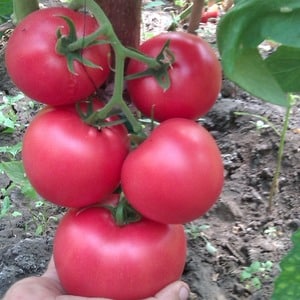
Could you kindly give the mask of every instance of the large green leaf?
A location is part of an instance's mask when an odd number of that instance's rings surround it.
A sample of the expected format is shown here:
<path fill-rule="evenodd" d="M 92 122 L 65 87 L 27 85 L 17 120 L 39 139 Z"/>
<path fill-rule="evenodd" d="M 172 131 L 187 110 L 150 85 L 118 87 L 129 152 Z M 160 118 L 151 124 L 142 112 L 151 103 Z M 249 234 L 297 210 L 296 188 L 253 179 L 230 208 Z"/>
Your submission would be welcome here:
<path fill-rule="evenodd" d="M 266 61 L 267 66 L 277 81 L 277 82 L 281 82 L 281 86 L 284 91 L 289 92 L 299 92 L 300 78 L 300 48 L 285 46 L 280 46 L 276 52 L 269 56 Z"/>
<path fill-rule="evenodd" d="M 217 33 L 217 40 L 222 62 L 224 73 L 230 79 L 252 94 L 266 101 L 283 106 L 288 106 L 289 102 L 286 93 L 300 91 L 300 82 L 295 78 L 299 78 L 299 71 L 295 72 L 288 72 L 288 66 L 282 66 L 283 59 L 289 58 L 289 64 L 299 65 L 299 58 L 295 56 L 290 56 L 291 52 L 291 48 L 295 49 L 300 48 L 300 1 L 290 0 L 239 0 L 231 10 L 223 17 L 219 23 Z M 268 59 L 261 57 L 258 47 L 264 40 L 271 40 L 284 45 L 278 48 L 279 54 L 275 52 L 270 55 Z M 283 70 L 278 71 L 281 66 Z"/>
<path fill-rule="evenodd" d="M 14 161 L 2 162 L 0 164 L 0 172 L 5 172 L 6 174 L 13 183 L 16 186 L 21 189 L 22 192 L 25 196 L 34 200 L 39 198 L 38 194 L 36 192 L 25 175 L 25 172 L 24 167 L 22 161 L 16 161 L 12 160 Z"/>
<path fill-rule="evenodd" d="M 4 21 L 9 18 L 13 11 L 13 7 L 12 0 L 0 0 L 0 23 Z"/>
<path fill-rule="evenodd" d="M 293 243 L 293 247 L 287 255 L 283 259 L 280 264 L 281 272 L 278 278 L 276 279 L 274 291 L 271 300 L 300 300 L 300 230 L 296 231 L 292 238 Z"/>

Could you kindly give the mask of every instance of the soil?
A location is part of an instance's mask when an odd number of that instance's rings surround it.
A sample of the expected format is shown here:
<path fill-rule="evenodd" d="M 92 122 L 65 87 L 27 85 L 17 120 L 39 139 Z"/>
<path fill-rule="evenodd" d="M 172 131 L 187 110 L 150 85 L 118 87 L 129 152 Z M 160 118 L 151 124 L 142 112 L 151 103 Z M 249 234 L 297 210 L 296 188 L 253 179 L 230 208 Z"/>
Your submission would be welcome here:
<path fill-rule="evenodd" d="M 290 237 L 300 226 L 299 196 L 300 188 L 300 103 L 294 106 L 287 134 L 282 169 L 279 180 L 278 191 L 273 200 L 272 210 L 268 211 L 268 197 L 276 164 L 279 141 L 279 137 L 270 126 L 258 127 L 256 115 L 265 117 L 277 128 L 281 131 L 285 113 L 284 109 L 264 102 L 251 96 L 224 78 L 222 91 L 217 102 L 211 111 L 200 121 L 214 136 L 221 150 L 225 168 L 225 185 L 219 200 L 206 215 L 186 226 L 188 241 L 188 253 L 185 270 L 182 278 L 189 284 L 192 292 L 191 299 L 217 300 L 271 299 L 274 281 L 280 270 L 279 262 L 291 247 Z M 35 208 L 35 202 L 28 199 L 17 189 L 13 189 L 11 195 L 11 211 L 19 211 L 22 215 L 14 217 L 9 213 L 0 219 L 0 298 L 12 283 L 22 278 L 40 274 L 45 270 L 52 251 L 53 236 L 59 219 L 65 210 L 46 203 L 42 208 Z M 169 16 L 168 10 L 161 11 L 152 9 L 144 12 L 144 25 L 148 31 L 164 28 Z M 250 280 L 241 281 L 241 272 L 253 262 L 272 262 L 271 269 L 252 275 L 260 280 L 261 286 L 252 284 Z M 2 50 L 0 64 L 0 106 L 3 101 L 3 95 L 15 95 L 18 91 L 10 81 L 5 70 Z M 37 109 L 29 109 L 28 99 L 23 99 L 13 106 L 19 117 L 18 123 L 25 125 L 30 121 Z M 0 146 L 16 143 L 22 139 L 25 126 L 20 129 L 11 134 L 0 133 Z M 215 24 L 202 25 L 199 35 L 205 34 L 214 47 L 216 42 L 214 36 Z M 12 182 L 2 173 L 0 179 L 0 188 L 7 188 Z M 44 226 L 41 234 L 37 235 L 36 230 L 41 221 Z M 236 116 L 235 112 L 244 112 L 250 115 Z M 0 195 L 2 204 L 4 195 Z M 2 155 L 1 160 L 8 159 Z M 166 18 L 161 18 L 162 13 Z"/>

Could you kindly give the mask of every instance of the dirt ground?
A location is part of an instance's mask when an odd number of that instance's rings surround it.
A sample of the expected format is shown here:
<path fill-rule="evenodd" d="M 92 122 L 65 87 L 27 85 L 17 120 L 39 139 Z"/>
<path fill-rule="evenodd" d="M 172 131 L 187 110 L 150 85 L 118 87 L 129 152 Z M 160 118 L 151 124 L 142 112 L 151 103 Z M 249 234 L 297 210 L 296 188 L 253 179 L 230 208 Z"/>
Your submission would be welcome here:
<path fill-rule="evenodd" d="M 279 139 L 272 127 L 258 128 L 257 118 L 252 115 L 238 116 L 234 112 L 242 112 L 259 115 L 268 118 L 277 129 L 281 130 L 285 112 L 283 108 L 268 104 L 252 97 L 225 80 L 222 91 L 216 105 L 201 121 L 216 139 L 221 151 L 225 167 L 225 185 L 219 201 L 205 216 L 186 226 L 188 238 L 188 254 L 183 279 L 190 285 L 192 293 L 191 299 L 217 300 L 258 300 L 270 299 L 274 281 L 279 272 L 279 262 L 291 247 L 290 238 L 291 234 L 300 227 L 299 195 L 300 191 L 300 102 L 294 107 L 287 135 L 281 174 L 278 189 L 271 212 L 267 212 L 269 192 L 276 164 Z M 24 198 L 17 189 L 11 196 L 13 209 L 23 212 L 21 216 L 15 217 L 8 215 L 0 219 L 0 298 L 14 281 L 28 276 L 41 274 L 47 265 L 52 249 L 52 239 L 58 222 L 50 219 L 42 235 L 35 236 L 36 224 L 34 217 L 39 211 L 32 207 L 30 200 Z M 15 94 L 16 90 L 6 74 L 2 54 L 0 58 L 0 105 L 2 100 L 1 94 Z M 272 262 L 272 268 L 253 275 L 249 280 L 241 281 L 241 273 L 254 262 Z M 144 25 L 153 30 L 163 25 L 160 11 L 152 10 L 143 15 L 146 21 Z M 28 123 L 34 114 L 28 107 L 28 102 L 26 98 L 14 107 L 17 112 L 21 122 Z M 17 131 L 13 134 L 6 135 L 0 132 L 0 146 L 11 144 L 21 140 L 23 131 Z M 45 216 L 55 216 L 59 219 L 64 210 L 48 205 L 42 209 Z M 9 180 L 3 173 L 0 177 L 0 189 L 9 186 Z M 209 24 L 200 33 L 214 31 L 215 25 Z M 250 282 L 254 277 L 259 279 L 261 286 Z M 215 39 L 210 36 L 210 42 L 214 43 Z"/>

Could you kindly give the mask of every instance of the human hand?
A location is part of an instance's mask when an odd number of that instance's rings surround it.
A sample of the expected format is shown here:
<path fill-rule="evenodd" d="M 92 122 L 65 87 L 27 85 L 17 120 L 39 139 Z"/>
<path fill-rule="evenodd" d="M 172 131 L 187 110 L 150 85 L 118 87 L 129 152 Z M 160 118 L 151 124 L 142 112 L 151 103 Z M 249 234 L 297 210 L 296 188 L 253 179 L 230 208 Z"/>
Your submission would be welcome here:
<path fill-rule="evenodd" d="M 59 281 L 55 267 L 54 262 L 52 257 L 48 267 L 48 268 L 44 274 L 40 277 L 31 277 L 21 280 L 13 285 L 7 292 L 2 300 L 41 300 L 43 299 L 52 300 L 112 300 L 105 298 L 91 298 L 75 296 L 66 295 Z M 187 300 L 189 293 L 189 289 L 185 282 L 177 281 L 172 283 L 163 289 L 159 292 L 153 297 L 145 299 L 143 300 Z"/>

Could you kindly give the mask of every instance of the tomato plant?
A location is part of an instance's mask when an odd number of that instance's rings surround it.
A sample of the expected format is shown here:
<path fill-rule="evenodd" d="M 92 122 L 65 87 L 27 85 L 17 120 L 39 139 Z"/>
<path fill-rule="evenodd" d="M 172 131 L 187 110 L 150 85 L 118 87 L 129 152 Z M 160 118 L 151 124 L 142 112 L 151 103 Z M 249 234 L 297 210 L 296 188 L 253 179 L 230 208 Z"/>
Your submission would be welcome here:
<path fill-rule="evenodd" d="M 54 258 L 57 271 L 63 287 L 69 294 L 87 297 L 105 297 L 120 300 L 142 299 L 152 296 L 169 283 L 179 279 L 183 270 L 186 256 L 186 243 L 183 225 L 167 225 L 158 223 L 145 219 L 121 227 L 116 224 L 109 210 L 105 208 L 96 207 L 79 210 L 70 210 L 63 218 L 57 230 L 54 242 Z"/>
<path fill-rule="evenodd" d="M 25 171 L 29 180 L 38 193 L 47 200 L 66 207 L 81 207 L 98 202 L 113 191 L 118 186 L 120 179 L 121 166 L 128 152 L 129 146 L 126 128 L 122 125 L 96 128 L 88 125 L 82 121 L 73 105 L 68 106 L 48 107 L 39 113 L 30 124 L 24 136 L 22 154 Z M 115 120 L 116 117 L 110 117 L 108 121 Z"/>
<path fill-rule="evenodd" d="M 179 118 L 174 118 L 162 122 L 141 145 L 127 156 L 122 167 L 121 184 L 124 192 L 129 202 L 135 209 L 148 218 L 163 223 L 184 223 L 196 219 L 205 213 L 215 202 L 220 194 L 223 184 L 223 166 L 221 156 L 217 145 L 212 137 L 202 126 L 191 120 Z"/>
<path fill-rule="evenodd" d="M 20 22 L 9 39 L 6 50 L 5 59 L 8 72 L 12 80 L 21 91 L 29 97 L 42 103 L 54 105 L 70 104 L 84 99 L 94 92 L 107 78 L 110 71 L 109 65 L 110 57 L 110 46 L 107 44 L 92 45 L 74 52 L 65 53 L 64 51 L 68 51 L 66 45 L 60 45 L 62 53 L 58 51 L 59 48 L 57 43 L 59 38 L 57 32 L 66 37 L 71 31 L 70 27 L 66 20 L 62 16 L 69 18 L 75 25 L 73 36 L 68 36 L 69 39 L 84 36 L 95 31 L 98 27 L 97 21 L 91 16 L 62 7 L 55 7 L 38 10 L 32 13 Z M 72 74 L 68 68 L 68 65 L 75 70 Z M 95 65 L 90 66 L 88 61 Z"/>
<path fill-rule="evenodd" d="M 182 32 L 168 32 L 156 36 L 146 41 L 141 45 L 139 50 L 143 53 L 153 57 L 158 55 L 166 42 L 170 41 L 169 49 L 172 53 L 171 57 L 166 56 L 165 59 L 170 61 L 170 66 L 168 72 L 170 78 L 171 84 L 167 90 L 163 89 L 154 76 L 147 76 L 127 81 L 128 92 L 132 101 L 143 114 L 148 117 L 152 117 L 156 120 L 161 121 L 175 117 L 181 117 L 185 118 L 196 119 L 208 112 L 215 102 L 220 90 L 222 77 L 220 64 L 214 52 L 207 42 L 200 38 L 194 35 Z M 129 75 L 145 71 L 148 65 L 140 61 L 132 59 L 129 63 L 127 70 Z"/>

